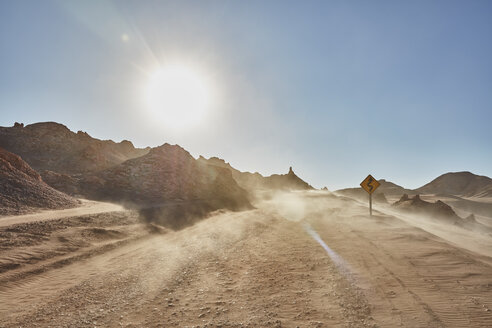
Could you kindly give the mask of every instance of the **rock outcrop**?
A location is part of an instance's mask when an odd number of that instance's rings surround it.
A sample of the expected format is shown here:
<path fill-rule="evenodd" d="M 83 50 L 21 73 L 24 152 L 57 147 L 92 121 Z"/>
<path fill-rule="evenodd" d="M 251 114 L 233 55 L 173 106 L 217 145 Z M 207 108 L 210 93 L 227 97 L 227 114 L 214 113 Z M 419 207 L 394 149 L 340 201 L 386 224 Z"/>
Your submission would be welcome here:
<path fill-rule="evenodd" d="M 482 233 L 491 234 L 492 232 L 492 228 L 477 221 L 474 214 L 471 214 L 464 218 L 462 218 L 456 214 L 452 207 L 440 200 L 433 203 L 422 200 L 418 194 L 413 197 L 409 197 L 406 193 L 399 200 L 392 205 L 394 207 L 408 212 L 430 216 L 431 218 L 447 222 L 466 229 Z"/>
<path fill-rule="evenodd" d="M 313 189 L 313 187 L 301 179 L 296 175 L 291 166 L 288 173 L 283 175 L 281 174 L 275 174 L 264 178 L 265 180 L 265 185 L 268 189 L 293 190 L 308 190 Z"/>
<path fill-rule="evenodd" d="M 97 171 L 109 168 L 132 158 L 139 157 L 146 154 L 149 150 L 135 148 L 131 142 L 125 140 L 119 143 L 108 140 L 101 140 L 93 138 L 85 132 L 79 131 L 75 133 L 69 130 L 66 126 L 53 122 L 44 122 L 25 126 L 21 123 L 17 123 L 12 127 L 0 127 L 0 146 L 11 152 L 21 156 L 31 167 L 39 172 L 46 170 L 62 174 L 78 174 Z"/>
<path fill-rule="evenodd" d="M 413 196 L 415 197 L 410 197 L 405 193 L 400 199 L 392 205 L 397 208 L 408 211 L 417 212 L 433 216 L 433 217 L 444 218 L 450 220 L 456 221 L 461 219 L 454 211 L 450 206 L 439 200 L 434 203 L 425 201 L 418 195 Z"/>
<path fill-rule="evenodd" d="M 79 202 L 67 195 L 52 188 L 44 183 L 40 175 L 35 171 L 24 161 L 20 157 L 0 147 L 0 215 L 20 214 L 40 209 L 56 209 L 73 207 L 77 206 Z"/>
<path fill-rule="evenodd" d="M 45 170 L 40 172 L 43 179 L 48 185 L 54 188 L 67 194 L 76 196 L 80 194 L 79 187 L 79 183 L 80 177 L 75 177 L 67 174 L 59 173 L 47 170 Z"/>
<path fill-rule="evenodd" d="M 282 175 L 276 174 L 266 177 L 263 176 L 257 172 L 253 173 L 247 172 L 242 172 L 234 168 L 222 159 L 214 157 L 207 159 L 201 156 L 197 160 L 203 163 L 217 167 L 225 168 L 231 171 L 233 177 L 240 186 L 252 193 L 259 190 L 309 190 L 314 188 L 304 181 L 295 174 L 291 166 L 288 173 Z"/>

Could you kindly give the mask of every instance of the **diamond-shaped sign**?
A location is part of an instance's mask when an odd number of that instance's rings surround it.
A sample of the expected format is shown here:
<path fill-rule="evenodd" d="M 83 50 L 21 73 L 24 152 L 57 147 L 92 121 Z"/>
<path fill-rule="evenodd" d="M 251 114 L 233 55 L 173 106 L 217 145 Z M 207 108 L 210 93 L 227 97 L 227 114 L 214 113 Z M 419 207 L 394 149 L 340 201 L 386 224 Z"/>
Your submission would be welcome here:
<path fill-rule="evenodd" d="M 369 174 L 361 183 L 360 185 L 364 190 L 370 194 L 372 194 L 380 185 L 380 183 L 373 177 Z"/>

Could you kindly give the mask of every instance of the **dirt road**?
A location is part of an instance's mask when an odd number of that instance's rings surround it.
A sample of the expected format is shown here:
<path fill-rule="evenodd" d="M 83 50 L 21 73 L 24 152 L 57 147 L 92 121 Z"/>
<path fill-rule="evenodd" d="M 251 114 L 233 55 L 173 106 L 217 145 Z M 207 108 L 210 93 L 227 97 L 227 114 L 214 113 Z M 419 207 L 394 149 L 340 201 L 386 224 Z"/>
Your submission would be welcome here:
<path fill-rule="evenodd" d="M 80 199 L 81 203 L 79 207 L 61 210 L 44 210 L 37 213 L 13 216 L 4 216 L 0 217 L 0 227 L 3 227 L 15 224 L 58 219 L 91 214 L 103 213 L 116 211 L 120 211 L 124 209 L 122 206 L 116 204 Z"/>
<path fill-rule="evenodd" d="M 176 232 L 140 225 L 132 212 L 120 212 L 69 220 L 53 221 L 49 231 L 40 239 L 18 245 L 7 242 L 7 227 L 0 231 L 1 261 L 13 263 L 23 253 L 37 254 L 33 248 L 44 254 L 60 247 L 60 243 L 92 231 L 89 244 L 47 257 L 20 262 L 18 266 L 7 266 L 0 274 L 0 326 L 113 327 L 396 327 L 490 327 L 492 320 L 492 273 L 491 258 L 461 248 L 393 216 L 381 214 L 368 218 L 364 207 L 350 200 L 326 195 L 310 195 L 304 194 L 268 200 L 259 204 L 260 209 L 236 213 L 219 213 L 191 227 Z M 16 226 L 20 231 L 33 230 L 32 223 Z"/>

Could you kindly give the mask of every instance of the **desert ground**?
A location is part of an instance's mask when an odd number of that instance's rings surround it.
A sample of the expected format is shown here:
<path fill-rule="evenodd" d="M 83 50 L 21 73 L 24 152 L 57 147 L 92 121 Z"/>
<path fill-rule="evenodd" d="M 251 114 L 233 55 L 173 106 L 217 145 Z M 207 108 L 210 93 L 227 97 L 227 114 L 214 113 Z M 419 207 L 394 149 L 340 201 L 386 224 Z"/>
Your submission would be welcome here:
<path fill-rule="evenodd" d="M 84 202 L 79 212 L 74 209 L 0 218 L 0 327 L 309 327 L 492 327 L 492 235 L 487 231 L 477 232 L 433 222 L 431 218 L 405 215 L 383 205 L 375 206 L 372 218 L 368 215 L 367 204 L 327 192 L 304 191 L 261 195 L 255 205 L 256 209 L 240 212 L 218 211 L 195 225 L 176 231 L 155 225 L 142 223 L 136 212 L 103 203 Z M 481 216 L 482 223 L 492 225 L 492 218 Z"/>

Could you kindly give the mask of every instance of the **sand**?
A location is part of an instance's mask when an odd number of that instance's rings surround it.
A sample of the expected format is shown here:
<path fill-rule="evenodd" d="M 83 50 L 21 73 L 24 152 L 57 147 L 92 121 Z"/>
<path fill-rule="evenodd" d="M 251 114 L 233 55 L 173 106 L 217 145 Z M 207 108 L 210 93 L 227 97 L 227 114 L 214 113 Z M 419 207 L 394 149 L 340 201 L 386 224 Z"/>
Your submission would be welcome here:
<path fill-rule="evenodd" d="M 492 320 L 492 257 L 444 238 L 415 225 L 412 220 L 377 208 L 373 218 L 368 218 L 366 204 L 320 192 L 301 192 L 272 195 L 256 205 L 258 209 L 236 213 L 220 212 L 193 226 L 179 231 L 170 231 L 140 224 L 132 212 L 121 211 L 46 221 L 41 224 L 34 221 L 0 228 L 0 261 L 14 263 L 0 273 L 0 327 L 36 326 L 79 327 L 322 327 L 489 327 Z M 60 251 L 61 244 L 79 240 L 81 235 L 87 244 Z M 33 235 L 42 236 L 31 241 Z M 8 238 L 19 240 L 17 244 Z"/>
<path fill-rule="evenodd" d="M 120 211 L 124 209 L 121 205 L 103 202 L 80 199 L 81 203 L 79 207 L 61 210 L 42 210 L 36 213 L 23 215 L 5 216 L 0 216 L 0 227 L 3 227 L 15 224 L 33 222 L 66 218 L 77 216 L 116 211 Z"/>

